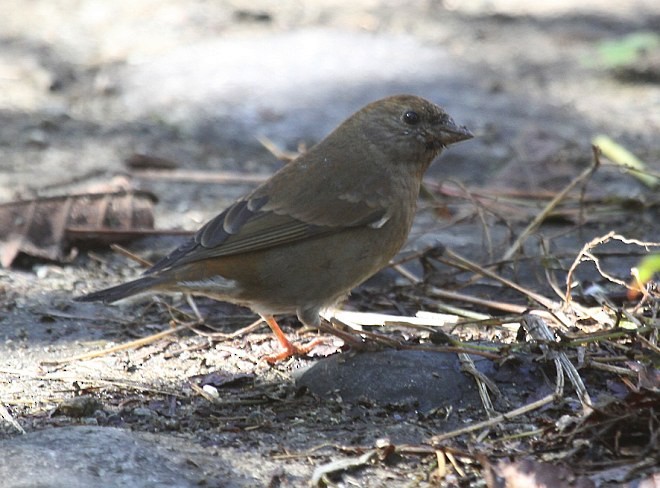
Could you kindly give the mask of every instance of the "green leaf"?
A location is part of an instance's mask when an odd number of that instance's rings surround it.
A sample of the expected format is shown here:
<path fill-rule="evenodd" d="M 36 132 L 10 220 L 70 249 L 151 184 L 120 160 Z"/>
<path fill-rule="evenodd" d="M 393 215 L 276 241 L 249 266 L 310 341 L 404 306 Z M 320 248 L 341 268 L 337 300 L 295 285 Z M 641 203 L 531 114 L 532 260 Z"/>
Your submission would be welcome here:
<path fill-rule="evenodd" d="M 614 163 L 624 167 L 630 169 L 633 176 L 640 180 L 646 186 L 653 188 L 658 185 L 658 178 L 650 174 L 648 174 L 645 163 L 624 147 L 617 143 L 607 136 L 603 135 L 598 135 L 592 139 L 592 144 L 598 147 L 604 156 Z"/>
<path fill-rule="evenodd" d="M 645 257 L 641 260 L 637 267 L 636 266 L 639 279 L 642 283 L 646 283 L 651 280 L 654 274 L 660 272 L 660 254 L 653 254 Z"/>
<path fill-rule="evenodd" d="M 596 59 L 588 60 L 585 62 L 590 65 L 600 65 L 610 69 L 632 64 L 638 60 L 646 52 L 660 48 L 660 35 L 649 31 L 639 31 L 617 39 L 607 40 L 602 42 L 597 45 L 597 54 Z"/>

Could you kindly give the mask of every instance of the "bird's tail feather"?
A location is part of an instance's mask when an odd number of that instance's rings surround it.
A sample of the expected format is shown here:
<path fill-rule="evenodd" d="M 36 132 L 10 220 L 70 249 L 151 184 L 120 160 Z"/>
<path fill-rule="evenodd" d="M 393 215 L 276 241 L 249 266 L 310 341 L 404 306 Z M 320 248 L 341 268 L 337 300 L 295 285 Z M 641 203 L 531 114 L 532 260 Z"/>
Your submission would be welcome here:
<path fill-rule="evenodd" d="M 101 301 L 105 303 L 112 303 L 128 297 L 142 293 L 154 288 L 163 281 L 163 277 L 151 276 L 145 276 L 135 280 L 112 287 L 74 298 L 75 301 L 86 302 Z"/>

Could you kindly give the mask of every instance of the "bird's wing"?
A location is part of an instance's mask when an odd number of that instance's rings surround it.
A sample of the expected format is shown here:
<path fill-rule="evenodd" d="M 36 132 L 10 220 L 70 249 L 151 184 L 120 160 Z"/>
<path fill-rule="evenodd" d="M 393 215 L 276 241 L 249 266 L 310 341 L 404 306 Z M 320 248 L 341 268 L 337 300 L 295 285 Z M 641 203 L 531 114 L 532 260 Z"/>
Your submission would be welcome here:
<path fill-rule="evenodd" d="M 203 226 L 192 239 L 155 264 L 146 274 L 151 274 L 176 266 L 206 259 L 257 251 L 330 233 L 338 232 L 349 227 L 366 226 L 380 227 L 388 218 L 387 207 L 375 206 L 370 202 L 339 199 L 333 202 L 327 213 L 316 218 L 317 213 L 297 212 L 293 208 L 289 209 L 284 205 L 270 202 L 268 197 L 254 193 L 250 197 L 236 202 Z M 313 200 L 308 207 L 315 208 Z"/>

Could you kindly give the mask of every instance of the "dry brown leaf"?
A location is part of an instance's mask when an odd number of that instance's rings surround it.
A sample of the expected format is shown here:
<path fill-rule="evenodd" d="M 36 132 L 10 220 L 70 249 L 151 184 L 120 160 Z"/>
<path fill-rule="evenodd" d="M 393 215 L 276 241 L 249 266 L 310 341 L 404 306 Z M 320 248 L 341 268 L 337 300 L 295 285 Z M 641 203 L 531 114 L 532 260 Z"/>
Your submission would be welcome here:
<path fill-rule="evenodd" d="M 106 243 L 124 241 L 135 237 L 145 230 L 153 229 L 154 223 L 153 206 L 156 199 L 151 193 L 140 191 L 93 193 L 52 197 L 0 204 L 0 265 L 9 268 L 20 252 L 35 257 L 58 261 L 71 260 L 75 255 L 75 250 L 70 250 L 69 246 L 74 241 L 92 240 Z"/>

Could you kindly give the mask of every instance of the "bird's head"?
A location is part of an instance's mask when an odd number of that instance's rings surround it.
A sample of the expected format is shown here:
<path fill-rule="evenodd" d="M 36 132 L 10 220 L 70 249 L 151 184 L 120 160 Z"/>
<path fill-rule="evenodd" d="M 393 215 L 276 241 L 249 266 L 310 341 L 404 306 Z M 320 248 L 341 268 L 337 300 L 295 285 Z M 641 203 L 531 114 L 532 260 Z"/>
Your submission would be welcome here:
<path fill-rule="evenodd" d="M 448 145 L 472 138 L 473 134 L 464 126 L 458 126 L 444 109 L 420 97 L 408 95 L 398 95 L 379 100 L 368 105 L 345 122 L 354 125 L 353 129 L 362 135 L 368 142 L 400 161 L 405 160 L 419 161 L 427 165 Z"/>

